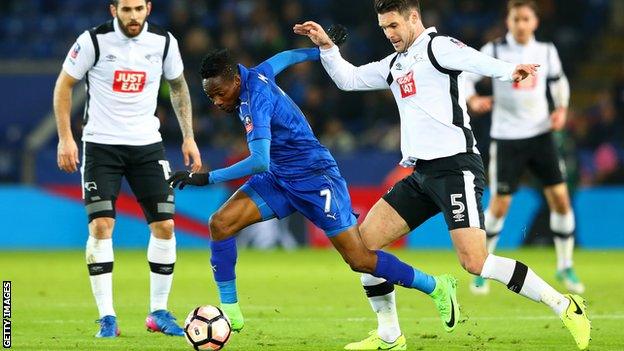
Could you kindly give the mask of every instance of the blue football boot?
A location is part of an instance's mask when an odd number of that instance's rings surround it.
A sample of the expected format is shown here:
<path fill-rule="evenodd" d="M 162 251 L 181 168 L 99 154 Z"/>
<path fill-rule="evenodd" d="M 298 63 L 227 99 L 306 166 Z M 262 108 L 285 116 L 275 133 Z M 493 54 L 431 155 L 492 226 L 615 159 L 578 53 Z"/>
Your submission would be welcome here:
<path fill-rule="evenodd" d="M 94 337 L 101 338 L 111 338 L 116 337 L 120 335 L 119 329 L 117 325 L 116 316 L 111 315 L 107 315 L 95 321 L 100 324 L 100 330 Z"/>
<path fill-rule="evenodd" d="M 184 336 L 184 330 L 175 322 L 176 318 L 167 310 L 158 310 L 149 314 L 146 318 L 146 326 L 148 331 L 153 332 L 161 332 L 166 335 L 175 336 Z"/>

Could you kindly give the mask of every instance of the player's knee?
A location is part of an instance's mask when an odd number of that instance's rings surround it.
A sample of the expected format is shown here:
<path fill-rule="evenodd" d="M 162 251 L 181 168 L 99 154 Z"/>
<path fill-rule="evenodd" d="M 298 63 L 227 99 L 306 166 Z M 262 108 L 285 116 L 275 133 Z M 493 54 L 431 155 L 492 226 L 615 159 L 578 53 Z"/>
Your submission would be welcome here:
<path fill-rule="evenodd" d="M 174 221 L 171 219 L 167 220 L 161 221 L 151 223 L 150 228 L 151 226 L 152 233 L 156 238 L 163 239 L 170 239 L 173 237 L 174 229 Z"/>
<path fill-rule="evenodd" d="M 96 218 L 92 220 L 89 224 L 90 233 L 94 238 L 99 239 L 107 239 L 112 237 L 112 232 L 114 224 L 114 219 L 110 218 L 106 218 L 102 217 L 103 218 Z"/>
<path fill-rule="evenodd" d="M 234 234 L 232 231 L 232 227 L 229 223 L 224 217 L 225 216 L 218 214 L 220 213 L 216 213 L 210 217 L 209 222 L 210 233 L 212 240 L 216 241 L 223 240 L 229 237 Z"/>

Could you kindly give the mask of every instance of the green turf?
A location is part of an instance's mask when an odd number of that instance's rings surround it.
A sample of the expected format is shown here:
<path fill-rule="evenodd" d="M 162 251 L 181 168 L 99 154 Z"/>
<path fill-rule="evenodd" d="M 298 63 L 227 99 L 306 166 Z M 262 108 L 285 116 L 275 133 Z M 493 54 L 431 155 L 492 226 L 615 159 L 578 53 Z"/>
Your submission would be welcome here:
<path fill-rule="evenodd" d="M 145 332 L 144 321 L 148 306 L 148 270 L 144 251 L 119 251 L 115 253 L 114 285 L 116 309 L 122 336 L 112 340 L 95 340 L 97 312 L 90 291 L 83 252 L 0 252 L 0 280 L 13 280 L 13 349 L 18 350 L 191 350 L 183 339 Z M 365 298 L 357 275 L 351 272 L 334 251 L 314 251 L 306 250 L 287 253 L 244 251 L 239 254 L 238 276 L 240 300 L 247 321 L 243 332 L 233 336 L 225 350 L 340 350 L 347 343 L 364 337 L 377 323 Z M 398 288 L 399 316 L 411 350 L 575 350 L 574 341 L 548 308 L 519 297 L 497 284 L 488 297 L 472 296 L 468 290 L 469 276 L 460 269 L 452 252 L 418 251 L 396 251 L 398 256 L 432 274 L 451 273 L 459 278 L 459 298 L 466 321 L 451 334 L 444 333 L 431 300 L 417 291 Z M 624 277 L 620 265 L 624 260 L 624 252 L 595 252 L 581 251 L 576 254 L 578 273 L 588 286 L 586 295 L 593 320 L 593 339 L 590 350 L 624 350 L 624 295 L 621 288 Z M 209 265 L 208 251 L 179 251 L 170 306 L 172 310 L 181 320 L 193 307 L 204 304 L 219 304 Z M 522 260 L 560 289 L 554 281 L 554 253 L 550 250 L 523 250 L 501 253 Z"/>

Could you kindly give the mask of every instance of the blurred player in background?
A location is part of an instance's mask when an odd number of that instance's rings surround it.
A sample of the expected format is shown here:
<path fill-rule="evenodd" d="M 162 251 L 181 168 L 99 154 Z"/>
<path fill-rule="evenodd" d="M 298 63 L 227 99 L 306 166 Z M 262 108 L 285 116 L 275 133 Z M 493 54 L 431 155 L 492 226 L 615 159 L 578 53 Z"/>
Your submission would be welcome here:
<path fill-rule="evenodd" d="M 367 249 L 361 239 L 346 183 L 342 176 L 332 155 L 317 139 L 301 110 L 275 82 L 275 76 L 288 66 L 304 61 L 318 60 L 319 52 L 317 48 L 285 51 L 252 68 L 234 63 L 227 50 L 216 50 L 208 54 L 202 62 L 201 74 L 205 93 L 219 109 L 237 113 L 246 133 L 250 156 L 232 166 L 207 173 L 177 172 L 169 179 L 173 186 L 181 189 L 188 184 L 199 186 L 228 181 L 254 174 L 210 219 L 211 243 L 211 263 L 223 310 L 229 316 L 233 330 L 240 330 L 245 326 L 236 291 L 235 265 L 237 260 L 236 233 L 251 224 L 276 217 L 282 218 L 298 211 L 325 232 L 334 246 L 353 270 L 368 273 L 387 282 L 422 291 L 430 291 L 433 286 L 446 286 L 449 276 L 435 277 L 423 273 L 385 252 Z M 454 290 L 438 288 L 439 299 L 445 303 L 437 307 L 450 305 Z M 442 317 L 446 310 L 438 309 Z"/>
<path fill-rule="evenodd" d="M 322 27 L 311 21 L 295 25 L 294 32 L 308 36 L 321 50 L 321 63 L 338 87 L 343 90 L 370 90 L 391 89 L 398 106 L 401 122 L 401 148 L 403 155 L 402 165 L 415 167 L 414 173 L 396 184 L 388 193 L 373 206 L 360 227 L 362 239 L 370 250 L 379 250 L 408 233 L 439 212 L 443 213 L 462 267 L 472 274 L 501 282 L 514 292 L 550 307 L 570 331 L 580 349 L 586 348 L 589 341 L 590 328 L 582 297 L 560 294 L 524 264 L 515 260 L 489 254 L 487 250 L 481 199 L 485 184 L 484 168 L 469 123 L 464 92 L 463 70 L 518 84 L 524 79 L 536 74 L 538 64 L 516 65 L 492 58 L 469 47 L 456 39 L 438 34 L 435 28 L 424 28 L 418 0 L 375 0 L 374 4 L 380 27 L 396 51 L 380 61 L 356 67 L 345 60 Z M 349 350 L 407 349 L 405 338 L 401 333 L 396 311 L 393 285 L 381 279 L 363 273 L 362 283 L 372 306 L 378 317 L 378 329 L 371 332 L 368 338 L 345 346 Z M 441 313 L 445 330 L 454 331 L 459 319 L 459 311 L 456 298 L 456 280 L 437 282 L 423 291 L 433 298 Z M 441 300 L 437 294 L 444 290 L 452 291 L 453 300 Z"/>
<path fill-rule="evenodd" d="M 170 174 L 170 166 L 166 159 L 159 128 L 159 120 L 154 116 L 161 77 L 169 82 L 171 89 L 171 100 L 184 137 L 182 149 L 186 165 L 192 164 L 192 171 L 201 169 L 201 158 L 193 136 L 191 103 L 177 41 L 169 32 L 146 21 L 152 7 L 151 1 L 142 0 L 114 0 L 109 7 L 113 19 L 80 35 L 66 58 L 54 89 L 54 107 L 59 136 L 58 153 L 58 167 L 67 172 L 75 172 L 79 163 L 78 149 L 72 135 L 70 124 L 72 89 L 79 80 L 85 78 L 88 95 L 84 113 L 82 173 L 83 196 L 89 220 L 89 236 L 86 246 L 86 257 L 92 289 L 99 312 L 100 329 L 95 337 L 114 337 L 119 335 L 112 293 L 113 248 L 112 236 L 115 220 L 115 202 L 119 192 L 122 178 L 126 178 L 142 208 L 151 232 L 146 256 L 150 267 L 150 312 L 146 320 L 148 330 L 162 332 L 169 335 L 184 336 L 183 332 L 167 308 L 176 257 L 176 244 L 174 232 L 174 194 L 166 180 Z"/>
<path fill-rule="evenodd" d="M 509 31 L 505 37 L 487 43 L 480 51 L 486 54 L 510 62 L 530 61 L 539 63 L 541 67 L 538 74 L 518 83 L 493 81 L 493 97 L 476 95 L 474 84 L 482 77 L 475 75 L 467 76 L 466 93 L 469 108 L 476 113 L 492 112 L 489 178 L 492 196 L 488 208 L 485 212 L 485 224 L 487 236 L 487 248 L 490 253 L 494 252 L 511 202 L 513 193 L 517 190 L 520 178 L 527 168 L 543 183 L 543 189 L 550 211 L 550 227 L 553 232 L 557 258 L 557 279 L 563 282 L 569 291 L 579 294 L 584 292 L 584 286 L 573 270 L 573 258 L 575 221 L 567 186 L 564 180 L 565 167 L 556 147 L 553 131 L 561 130 L 565 125 L 570 93 L 568 81 L 563 71 L 557 50 L 552 43 L 538 42 L 533 35 L 538 26 L 537 6 L 534 0 L 512 0 L 508 2 L 507 25 Z M 489 291 L 489 284 L 481 277 L 476 277 L 470 287 L 474 293 L 486 295 Z M 549 87 L 554 104 L 554 111 L 550 114 L 547 97 Z"/>

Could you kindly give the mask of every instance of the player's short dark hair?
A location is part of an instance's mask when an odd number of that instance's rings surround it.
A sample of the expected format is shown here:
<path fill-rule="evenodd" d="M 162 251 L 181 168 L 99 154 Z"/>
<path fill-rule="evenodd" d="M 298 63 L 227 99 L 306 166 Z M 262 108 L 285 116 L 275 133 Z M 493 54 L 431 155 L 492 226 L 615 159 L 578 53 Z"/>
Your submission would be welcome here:
<path fill-rule="evenodd" d="M 119 3 L 119 0 L 110 0 L 110 4 L 114 6 L 114 7 L 118 7 Z M 146 4 L 152 1 L 150 0 L 145 0 Z"/>
<path fill-rule="evenodd" d="M 236 65 L 228 49 L 215 49 L 204 56 L 201 63 L 200 74 L 203 79 L 218 77 L 220 76 L 229 79 L 234 77 L 236 70 Z"/>
<path fill-rule="evenodd" d="M 374 0 L 374 4 L 375 10 L 377 14 L 384 14 L 389 12 L 396 11 L 404 15 L 410 10 L 415 9 L 420 13 L 420 0 Z"/>
<path fill-rule="evenodd" d="M 539 10 L 538 6 L 536 2 L 537 1 L 532 0 L 509 0 L 507 6 L 507 15 L 513 9 L 521 7 L 529 7 L 537 16 L 539 12 Z"/>

